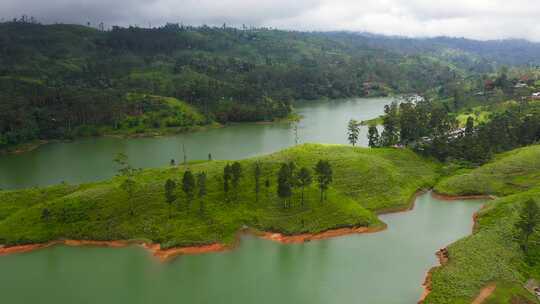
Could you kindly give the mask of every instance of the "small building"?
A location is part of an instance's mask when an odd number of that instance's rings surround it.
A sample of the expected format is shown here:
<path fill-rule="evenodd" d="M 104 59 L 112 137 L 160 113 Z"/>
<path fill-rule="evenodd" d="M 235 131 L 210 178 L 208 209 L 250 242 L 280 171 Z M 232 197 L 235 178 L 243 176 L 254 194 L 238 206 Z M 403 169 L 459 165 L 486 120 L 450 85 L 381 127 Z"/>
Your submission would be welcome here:
<path fill-rule="evenodd" d="M 533 93 L 531 97 L 531 98 L 536 100 L 540 100 L 540 92 L 535 92 L 537 93 Z"/>

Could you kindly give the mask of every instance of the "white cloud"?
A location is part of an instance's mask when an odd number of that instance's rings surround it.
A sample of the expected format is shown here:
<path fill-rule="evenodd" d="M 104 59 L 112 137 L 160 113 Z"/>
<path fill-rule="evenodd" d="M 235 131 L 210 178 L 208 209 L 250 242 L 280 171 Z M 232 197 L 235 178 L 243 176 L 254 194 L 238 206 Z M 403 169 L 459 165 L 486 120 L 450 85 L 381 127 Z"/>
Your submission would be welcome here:
<path fill-rule="evenodd" d="M 128 25 L 132 24 L 145 25 L 149 23 L 160 24 L 167 22 L 183 22 L 187 24 L 220 24 L 224 22 L 234 25 L 270 26 L 287 29 L 314 30 L 340 30 L 363 31 L 386 34 L 413 36 L 456 36 L 481 39 L 520 38 L 540 41 L 540 0 L 534 0 L 392 0 L 199 0 L 48 0 L 2 0 L 0 4 L 0 17 L 8 18 L 24 14 L 32 15 L 45 22 L 57 22 L 96 23 L 102 21 L 108 24 Z"/>

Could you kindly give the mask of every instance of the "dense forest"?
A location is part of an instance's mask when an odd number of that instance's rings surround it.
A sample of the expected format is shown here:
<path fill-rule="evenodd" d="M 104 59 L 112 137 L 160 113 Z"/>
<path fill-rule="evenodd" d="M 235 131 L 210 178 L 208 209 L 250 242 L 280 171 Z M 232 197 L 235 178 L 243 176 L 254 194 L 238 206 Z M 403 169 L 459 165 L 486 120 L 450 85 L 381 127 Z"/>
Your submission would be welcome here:
<path fill-rule="evenodd" d="M 479 42 L 452 40 L 443 44 L 440 40 L 415 40 L 337 32 L 317 33 L 282 31 L 263 28 L 195 27 L 172 24 L 156 28 L 114 27 L 108 31 L 80 25 L 43 25 L 25 20 L 0 23 L 0 149 L 37 139 L 67 138 L 111 132 L 145 132 L 149 130 L 172 127 L 181 130 L 215 121 L 223 123 L 232 122 L 270 120 L 286 117 L 291 113 L 293 101 L 360 96 L 377 96 L 402 93 L 421 93 L 433 88 L 444 88 L 471 74 L 494 71 L 511 42 L 497 52 L 488 47 L 475 47 Z M 521 58 L 540 63 L 536 55 Z M 528 50 L 539 47 L 535 44 L 530 44 Z"/>
<path fill-rule="evenodd" d="M 435 157 L 442 161 L 463 161 L 475 165 L 489 161 L 494 154 L 533 144 L 540 141 L 540 100 L 534 94 L 540 90 L 540 69 L 521 69 L 512 71 L 504 70 L 491 78 L 480 77 L 479 79 L 471 78 L 467 81 L 461 83 L 461 86 L 446 93 L 439 91 L 435 98 L 427 96 L 420 100 L 411 98 L 399 104 L 395 102 L 385 107 L 385 113 L 381 119 L 384 129 L 380 135 L 378 129 L 372 124 L 369 131 L 369 142 L 372 147 L 390 146 L 409 147 L 421 153 Z"/>

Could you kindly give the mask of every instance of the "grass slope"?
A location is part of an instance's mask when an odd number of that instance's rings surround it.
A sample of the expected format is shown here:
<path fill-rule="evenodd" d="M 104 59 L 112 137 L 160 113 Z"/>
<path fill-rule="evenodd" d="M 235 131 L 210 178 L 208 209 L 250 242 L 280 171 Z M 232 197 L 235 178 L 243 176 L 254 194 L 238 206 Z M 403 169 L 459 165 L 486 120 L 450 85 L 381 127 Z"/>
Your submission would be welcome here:
<path fill-rule="evenodd" d="M 490 283 L 496 283 L 497 289 L 486 301 L 486 303 L 539 303 L 523 286 L 528 279 L 540 279 L 540 232 L 533 233 L 529 255 L 525 256 L 520 248 L 514 226 L 523 202 L 529 199 L 539 200 L 540 194 L 540 145 L 522 148 L 502 154 L 486 165 L 443 180 L 434 188 L 439 192 L 458 195 L 477 194 L 495 194 L 501 197 L 487 204 L 485 208 L 478 213 L 476 229 L 474 234 L 449 246 L 450 261 L 445 266 L 435 269 L 432 275 L 432 291 L 424 303 L 470 303 L 483 287 Z"/>
<path fill-rule="evenodd" d="M 436 185 L 435 190 L 440 193 L 452 195 L 460 195 L 491 194 L 499 196 L 503 196 L 523 191 L 540 186 L 540 145 L 536 145 L 514 150 L 498 155 L 494 160 L 487 164 L 472 170 L 465 170 L 454 176 L 444 179 Z"/>
<path fill-rule="evenodd" d="M 230 243 L 234 241 L 235 233 L 244 225 L 266 231 L 274 231 L 290 234 L 309 232 L 314 233 L 334 228 L 353 226 L 365 226 L 376 227 L 383 225 L 373 212 L 407 206 L 409 199 L 417 189 L 432 186 L 437 178 L 438 164 L 426 160 L 407 150 L 354 148 L 345 146 L 306 144 L 269 155 L 241 161 L 244 173 L 238 188 L 238 196 L 232 194 L 229 202 L 224 198 L 222 174 L 226 161 L 189 163 L 187 167 L 195 173 L 205 171 L 208 175 L 208 194 L 204 199 L 204 213 L 199 213 L 200 199 L 195 199 L 190 203 L 180 189 L 170 220 L 168 206 L 164 198 L 164 182 L 170 177 L 180 182 L 185 166 L 140 171 L 135 178 L 138 185 L 132 203 L 136 206 L 134 216 L 129 215 L 128 195 L 119 187 L 124 177 L 117 177 L 107 181 L 79 186 L 60 185 L 48 188 L 0 192 L 0 243 L 12 245 L 26 243 L 45 242 L 62 238 L 104 240 L 127 239 L 143 239 L 161 243 L 165 247 L 202 244 L 217 242 Z M 334 171 L 334 182 L 328 192 L 328 201 L 319 203 L 319 193 L 315 184 L 306 189 L 306 204 L 302 207 L 299 200 L 300 190 L 295 190 L 292 207 L 285 209 L 276 194 L 277 171 L 282 162 L 295 161 L 298 165 L 312 168 L 319 159 L 329 159 Z M 253 172 L 256 160 L 263 164 L 262 188 L 259 201 L 255 201 Z M 42 212 L 45 207 L 52 213 L 48 220 L 42 219 Z M 268 178 L 271 187 L 266 188 L 263 183 Z"/>

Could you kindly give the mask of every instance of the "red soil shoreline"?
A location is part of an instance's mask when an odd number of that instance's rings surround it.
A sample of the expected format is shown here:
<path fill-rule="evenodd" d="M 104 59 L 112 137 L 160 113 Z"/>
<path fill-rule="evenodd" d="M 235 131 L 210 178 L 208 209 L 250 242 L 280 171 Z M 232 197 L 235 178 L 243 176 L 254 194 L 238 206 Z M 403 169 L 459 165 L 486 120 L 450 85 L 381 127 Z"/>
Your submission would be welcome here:
<path fill-rule="evenodd" d="M 0 245 L 0 256 L 5 255 L 30 252 L 36 250 L 48 248 L 57 245 L 63 245 L 75 247 L 84 246 L 119 248 L 125 247 L 136 244 L 149 251 L 155 257 L 164 262 L 181 255 L 189 255 L 219 252 L 234 249 L 240 241 L 237 235 L 237 240 L 234 245 L 229 246 L 219 243 L 214 243 L 205 245 L 177 247 L 166 249 L 161 249 L 161 244 L 138 241 L 121 241 L 123 240 L 107 241 L 77 240 L 59 240 L 46 243 L 11 246 L 7 247 Z M 238 234 L 249 233 L 261 238 L 285 244 L 295 244 L 307 242 L 314 240 L 320 240 L 352 234 L 373 233 L 386 229 L 386 225 L 382 225 L 375 227 L 361 227 L 341 228 L 329 230 L 319 233 L 311 234 L 307 233 L 288 236 L 280 233 L 262 232 L 246 229 Z"/>
<path fill-rule="evenodd" d="M 137 244 L 149 251 L 162 262 L 164 262 L 180 255 L 189 255 L 216 252 L 220 252 L 233 249 L 238 245 L 239 241 L 238 235 L 235 244 L 231 245 L 216 243 L 198 246 L 191 246 L 177 247 L 166 249 L 162 249 L 160 244 L 138 241 L 125 241 L 121 240 L 109 241 L 77 240 L 57 240 L 46 243 L 11 246 L 7 247 L 0 244 L 0 256 L 10 254 L 23 253 L 46 248 L 56 245 L 77 246 L 87 246 L 110 247 L 115 248 L 126 247 L 130 245 Z M 385 230 L 388 227 L 383 222 L 383 225 L 372 227 L 353 227 L 332 229 L 315 234 L 306 233 L 294 235 L 285 235 L 281 233 L 273 232 L 262 232 L 250 229 L 245 229 L 239 233 L 250 233 L 261 238 L 285 244 L 302 243 L 314 240 L 320 240 L 353 234 L 374 233 Z M 424 194 L 427 190 L 418 190 L 409 200 L 408 205 L 404 207 L 385 210 L 377 212 L 378 215 L 392 213 L 409 211 L 413 209 L 416 199 L 419 195 Z"/>
<path fill-rule="evenodd" d="M 426 276 L 424 282 L 422 286 L 424 290 L 417 304 L 422 304 L 432 290 L 432 275 L 433 271 L 437 268 L 442 267 L 448 263 L 449 259 L 448 255 L 442 253 L 447 250 L 445 248 L 439 250 L 436 254 L 439 260 L 439 265 L 433 267 L 427 271 Z M 441 194 L 432 191 L 431 194 L 434 198 L 441 200 L 449 201 L 464 200 L 477 200 L 484 199 L 491 200 L 496 198 L 491 195 L 482 195 L 460 196 L 453 196 Z M 478 216 L 478 212 L 483 209 L 485 205 L 480 208 L 480 210 L 474 213 L 472 219 L 473 219 L 472 232 L 476 229 Z"/>
<path fill-rule="evenodd" d="M 77 240 L 59 240 L 46 243 L 11 246 L 7 247 L 0 245 L 0 256 L 5 255 L 30 252 L 36 250 L 47 248 L 57 245 L 63 245 L 76 247 L 81 246 L 88 246 L 118 248 L 125 247 L 136 244 L 147 250 L 155 257 L 164 262 L 181 255 L 190 255 L 224 251 L 233 249 L 239 244 L 239 235 L 249 233 L 261 238 L 285 244 L 302 243 L 314 240 L 320 240 L 352 234 L 373 233 L 386 229 L 386 225 L 382 225 L 375 227 L 360 227 L 342 228 L 329 230 L 319 233 L 311 234 L 307 233 L 288 236 L 280 233 L 262 232 L 247 229 L 240 232 L 237 237 L 237 241 L 232 245 L 227 245 L 219 243 L 214 243 L 205 245 L 177 247 L 166 249 L 162 249 L 160 244 L 138 241 L 121 241 L 123 240 L 107 241 Z"/>

